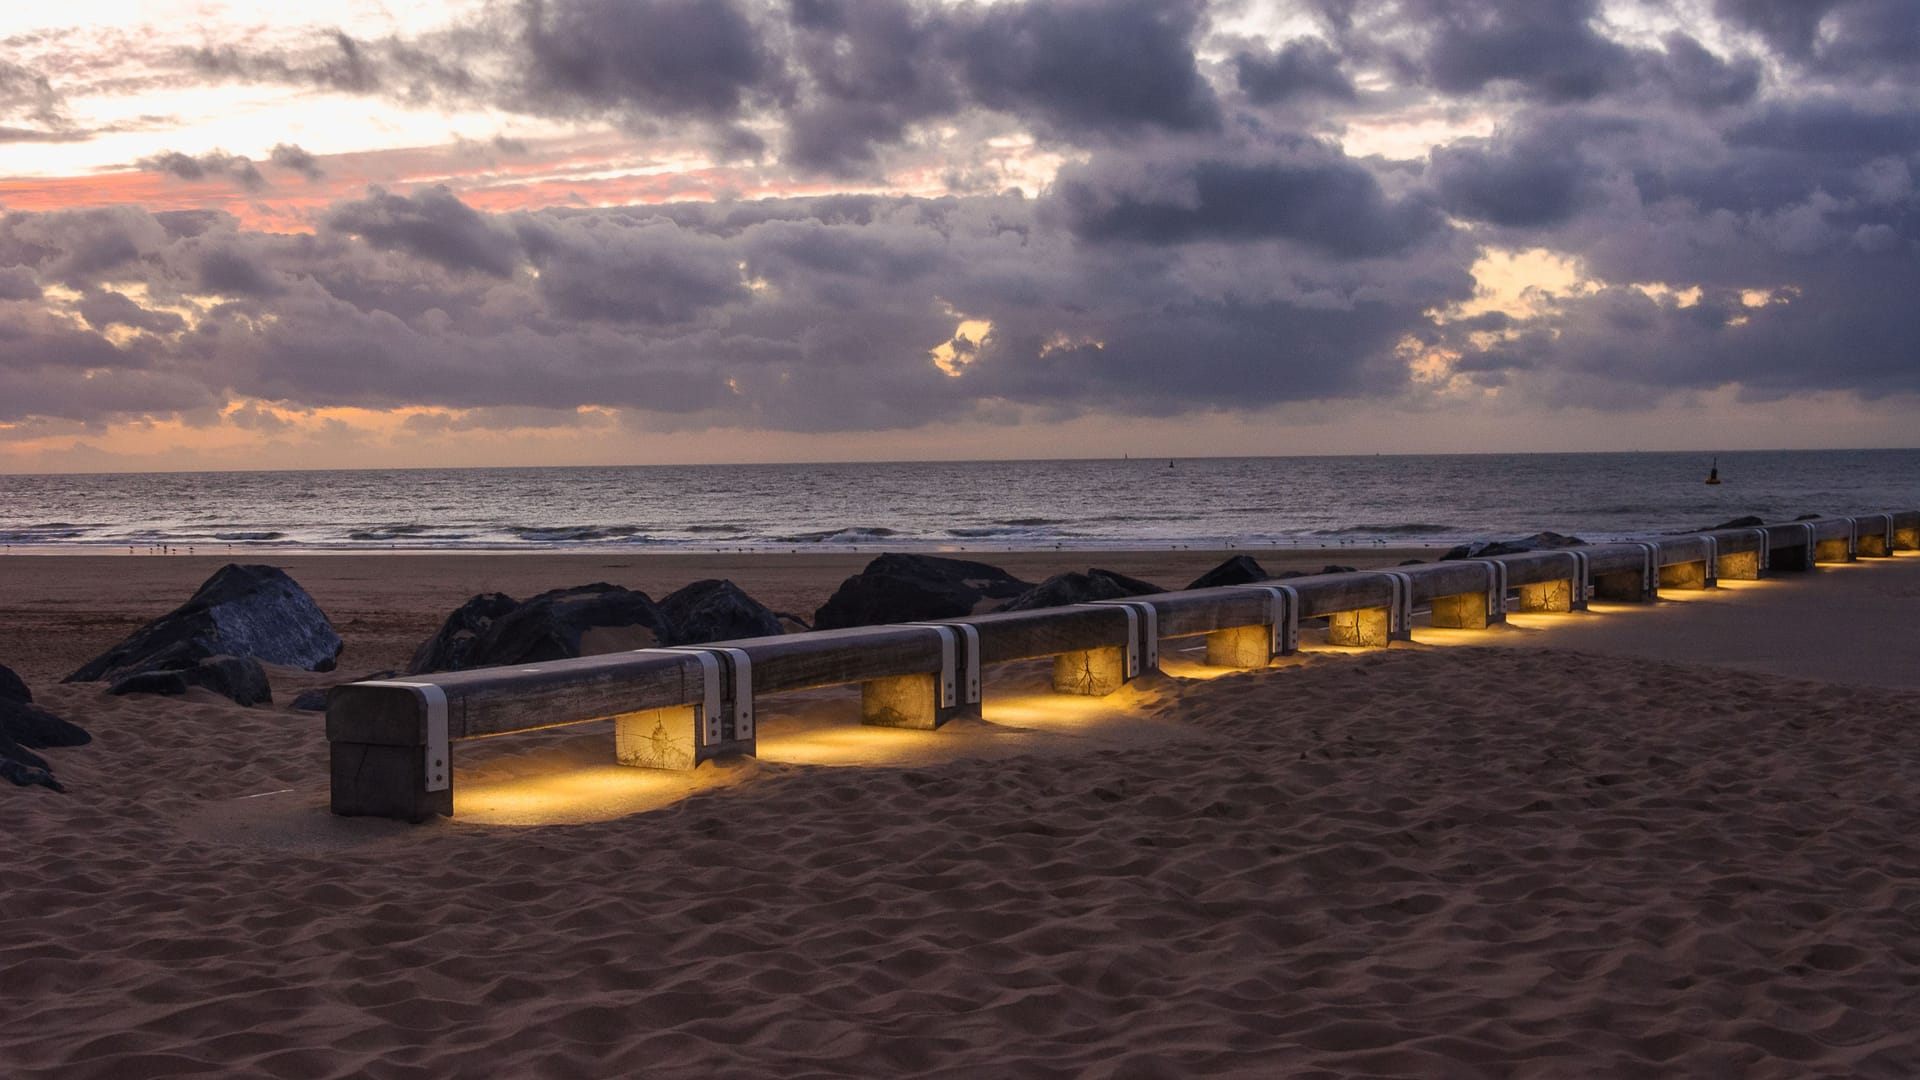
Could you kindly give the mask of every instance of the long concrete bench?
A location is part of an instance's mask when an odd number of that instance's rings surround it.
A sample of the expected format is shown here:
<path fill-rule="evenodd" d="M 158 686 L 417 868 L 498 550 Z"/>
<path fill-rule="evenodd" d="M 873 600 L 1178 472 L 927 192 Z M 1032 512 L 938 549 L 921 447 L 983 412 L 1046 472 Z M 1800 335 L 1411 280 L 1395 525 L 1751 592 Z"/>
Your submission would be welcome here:
<path fill-rule="evenodd" d="M 1418 609 L 1437 627 L 1481 628 L 1503 622 L 1508 611 L 1581 611 L 1592 599 L 1653 602 L 1661 588 L 1685 589 L 1920 547 L 1920 511 L 1813 521 L 1335 574 L 925 623 L 851 628 L 342 685 L 330 693 L 326 720 L 334 813 L 419 820 L 452 812 L 454 742 L 611 718 L 616 761 L 639 767 L 688 768 L 724 755 L 756 752 L 755 699 L 768 694 L 858 683 L 864 724 L 932 729 L 957 716 L 979 714 L 984 666 L 1051 657 L 1055 691 L 1100 696 L 1156 670 L 1162 640 L 1204 637 L 1209 664 L 1257 669 L 1296 649 L 1301 621 L 1325 619 L 1329 644 L 1365 648 L 1410 638 Z"/>

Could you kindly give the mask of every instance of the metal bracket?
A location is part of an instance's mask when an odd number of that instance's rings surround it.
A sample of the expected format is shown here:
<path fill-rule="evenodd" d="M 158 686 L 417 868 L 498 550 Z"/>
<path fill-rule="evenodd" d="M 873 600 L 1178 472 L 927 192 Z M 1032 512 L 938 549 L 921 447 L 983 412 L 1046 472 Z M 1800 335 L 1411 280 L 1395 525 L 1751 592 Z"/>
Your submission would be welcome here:
<path fill-rule="evenodd" d="M 1857 517 L 1850 516 L 1846 518 L 1849 524 L 1848 560 L 1852 561 L 1856 559 L 1858 554 L 1859 526 Z"/>
<path fill-rule="evenodd" d="M 1585 609 L 1593 594 L 1593 586 L 1591 578 L 1591 561 L 1588 552 L 1563 549 L 1561 553 L 1568 556 L 1575 567 L 1569 590 L 1569 611 Z"/>
<path fill-rule="evenodd" d="M 1487 613 L 1489 622 L 1503 621 L 1506 611 L 1506 601 L 1509 577 L 1508 567 L 1505 563 L 1492 559 L 1474 560 L 1488 569 L 1487 598 Z"/>
<path fill-rule="evenodd" d="M 1657 596 L 1659 576 L 1659 568 L 1660 548 L 1658 543 L 1646 541 L 1628 541 L 1624 543 L 1643 549 L 1645 556 L 1643 575 L 1643 590 L 1650 597 Z"/>
<path fill-rule="evenodd" d="M 961 633 L 966 638 L 964 686 L 958 688 L 958 702 L 974 706 L 981 702 L 981 672 L 978 628 L 970 623 L 958 622 L 916 622 L 904 624 Z M 952 683 L 957 675 L 956 664 L 951 658 L 951 639 L 943 647 L 943 682 Z M 942 698 L 949 706 L 957 703 L 948 699 L 953 696 L 943 690 Z"/>
<path fill-rule="evenodd" d="M 950 625 L 925 623 L 904 624 L 933 630 L 938 636 L 941 644 L 941 658 L 939 704 L 941 708 L 953 708 L 957 703 L 956 680 L 956 633 Z"/>
<path fill-rule="evenodd" d="M 1806 536 L 1804 569 L 1809 570 L 1815 569 L 1817 564 L 1817 530 L 1812 522 L 1802 522 L 1801 524 L 1805 531 Z"/>
<path fill-rule="evenodd" d="M 1718 556 L 1717 539 L 1710 535 L 1702 535 L 1706 548 L 1705 571 L 1705 585 L 1717 585 L 1717 570 Z"/>
<path fill-rule="evenodd" d="M 1126 613 L 1128 628 L 1126 648 L 1127 678 L 1137 678 L 1145 670 L 1155 669 L 1158 665 L 1158 640 L 1157 609 L 1149 602 L 1134 600 L 1103 600 L 1074 606 L 1093 608 L 1118 608 Z M 1143 619 L 1146 627 L 1145 635 L 1140 634 Z"/>
<path fill-rule="evenodd" d="M 1269 621 L 1271 632 L 1270 653 L 1275 656 L 1290 655 L 1298 652 L 1298 634 L 1300 611 L 1299 593 L 1295 587 L 1284 585 L 1244 585 L 1237 588 L 1266 592 L 1271 598 Z"/>
<path fill-rule="evenodd" d="M 1399 571 L 1374 571 L 1379 575 L 1387 577 L 1392 586 L 1389 614 L 1389 641 L 1398 638 L 1410 640 L 1413 605 L 1413 582 L 1410 574 Z"/>
<path fill-rule="evenodd" d="M 1763 572 L 1770 567 L 1771 555 L 1770 535 L 1764 527 L 1750 530 L 1759 537 L 1759 543 L 1757 563 L 1757 570 Z"/>
<path fill-rule="evenodd" d="M 1882 513 L 1874 516 L 1883 518 L 1887 524 L 1884 534 L 1884 553 L 1888 556 L 1892 556 L 1894 549 L 1896 527 L 1893 513 Z"/>
<path fill-rule="evenodd" d="M 755 739 L 755 723 L 751 656 L 743 649 L 721 646 L 684 646 L 634 650 L 641 653 L 664 653 L 695 656 L 703 667 L 704 691 L 700 732 L 702 748 L 715 748 L 728 742 L 724 729 L 720 675 L 720 654 L 724 654 L 731 662 L 734 706 L 733 741 L 749 741 Z"/>
<path fill-rule="evenodd" d="M 444 689 L 431 682 L 382 680 L 358 683 L 362 686 L 402 687 L 413 691 L 424 707 L 427 724 L 424 770 L 424 790 L 430 792 L 447 790 L 451 785 L 451 767 L 448 714 L 448 702 Z"/>

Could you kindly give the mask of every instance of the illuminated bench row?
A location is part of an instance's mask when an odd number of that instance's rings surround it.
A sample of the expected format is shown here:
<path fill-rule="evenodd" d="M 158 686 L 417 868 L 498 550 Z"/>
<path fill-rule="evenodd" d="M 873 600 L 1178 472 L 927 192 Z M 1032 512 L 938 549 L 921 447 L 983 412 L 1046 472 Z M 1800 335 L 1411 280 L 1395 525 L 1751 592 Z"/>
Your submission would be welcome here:
<path fill-rule="evenodd" d="M 863 723 L 932 729 L 958 715 L 979 715 L 982 667 L 1052 657 L 1056 691 L 1101 696 L 1156 668 L 1161 640 L 1204 637 L 1210 665 L 1256 669 L 1295 649 L 1301 620 L 1326 619 L 1329 644 L 1376 648 L 1410 637 L 1415 608 L 1427 609 L 1433 627 L 1479 628 L 1502 622 L 1511 604 L 1524 611 L 1580 611 L 1590 599 L 1651 602 L 1662 588 L 1704 588 L 1732 579 L 1920 548 L 1920 511 L 1805 522 L 1376 570 L 1300 577 L 1255 585 L 1164 593 L 1129 600 L 976 616 L 937 623 L 860 627 L 343 685 L 331 691 L 326 719 L 334 813 L 418 820 L 452 812 L 453 742 L 606 719 L 614 719 L 616 760 L 640 767 L 689 768 L 714 757 L 755 752 L 754 699 L 767 694 L 860 683 Z"/>

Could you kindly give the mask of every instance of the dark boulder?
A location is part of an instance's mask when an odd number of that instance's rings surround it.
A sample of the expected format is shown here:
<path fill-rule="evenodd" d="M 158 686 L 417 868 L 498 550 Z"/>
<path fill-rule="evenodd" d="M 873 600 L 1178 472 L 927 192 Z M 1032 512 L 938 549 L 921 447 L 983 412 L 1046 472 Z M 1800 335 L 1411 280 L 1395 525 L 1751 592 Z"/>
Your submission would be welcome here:
<path fill-rule="evenodd" d="M 251 657 L 267 662 L 316 671 L 331 671 L 344 644 L 314 600 L 284 572 L 272 566 L 229 564 L 215 573 L 184 605 L 141 628 L 122 642 L 68 676 L 66 682 L 116 680 L 152 670 L 180 670 L 213 656 Z"/>
<path fill-rule="evenodd" d="M 303 691 L 296 696 L 289 705 L 292 710 L 311 712 L 323 712 L 327 709 L 330 687 L 321 687 Z"/>
<path fill-rule="evenodd" d="M 1532 536 L 1490 541 L 1476 541 L 1455 546 L 1442 556 L 1442 561 L 1479 558 L 1544 550 L 1553 550 L 1586 545 L 1585 540 L 1549 531 L 1543 531 Z"/>
<path fill-rule="evenodd" d="M 707 579 L 692 583 L 663 598 L 658 605 L 671 627 L 670 641 L 674 644 L 695 644 L 744 638 L 781 635 L 784 631 L 779 616 L 750 597 L 730 581 Z"/>
<path fill-rule="evenodd" d="M 327 707 L 329 693 L 333 686 L 324 686 L 305 690 L 296 695 L 288 706 L 291 710 L 311 712 L 324 712 Z M 361 682 L 383 680 L 398 678 L 401 673 L 391 670 L 383 670 L 362 675 L 349 681 L 354 682 Z"/>
<path fill-rule="evenodd" d="M 0 733 L 0 777 L 18 786 L 42 786 L 57 792 L 65 792 L 64 787 L 53 777 L 49 765 L 44 759 L 21 746 L 4 733 Z"/>
<path fill-rule="evenodd" d="M 1092 568 L 1086 573 L 1068 572 L 1051 577 L 1039 585 L 997 609 L 1001 611 L 1017 611 L 1056 607 L 1103 600 L 1122 599 L 1166 591 L 1157 585 L 1099 568 Z"/>
<path fill-rule="evenodd" d="M 407 669 L 409 673 L 460 670 L 475 665 L 468 663 L 468 656 L 475 642 L 491 628 L 494 622 L 516 608 L 519 602 L 510 596 L 497 592 L 476 595 L 451 613 L 438 632 L 417 649 Z"/>
<path fill-rule="evenodd" d="M 31 691 L 17 674 L 7 667 L 0 665 L 0 701 L 11 701 L 25 703 L 33 701 Z"/>
<path fill-rule="evenodd" d="M 1808 513 L 1797 516 L 1793 519 L 1795 522 L 1819 520 L 1827 516 L 1820 513 Z"/>
<path fill-rule="evenodd" d="M 1329 564 L 1324 566 L 1319 573 L 1325 575 L 1355 572 L 1356 568 L 1349 566 L 1345 566 L 1334 564 Z"/>
<path fill-rule="evenodd" d="M 192 688 L 206 689 L 243 706 L 272 703 L 271 689 L 265 671 L 253 657 L 212 656 L 187 665 L 149 670 L 124 676 L 110 685 L 108 693 L 115 695 L 146 693 L 174 696 L 182 695 Z"/>
<path fill-rule="evenodd" d="M 1404 566 L 1425 565 L 1425 560 L 1417 558 L 1410 558 L 1400 562 L 1397 566 Z"/>
<path fill-rule="evenodd" d="M 1715 525 L 1697 531 L 1710 531 L 1741 528 L 1752 528 L 1759 527 L 1765 524 L 1764 520 L 1758 516 L 1748 515 Z"/>
<path fill-rule="evenodd" d="M 34 704 L 0 699 L 0 734 L 24 746 L 38 749 L 86 745 L 92 737 L 82 728 L 63 719 Z"/>
<path fill-rule="evenodd" d="M 1015 598 L 1034 587 L 996 567 L 982 563 L 923 555 L 888 553 L 873 560 L 857 575 L 848 578 L 814 615 L 813 628 L 822 630 L 857 626 L 963 617 L 972 613 L 982 600 Z"/>
<path fill-rule="evenodd" d="M 556 590 L 537 595 L 494 620 L 484 633 L 474 640 L 464 659 L 463 669 L 530 663 L 650 647 L 666 643 L 673 637 L 670 622 L 645 593 L 603 583 Z"/>
<path fill-rule="evenodd" d="M 1248 584 L 1268 579 L 1268 575 L 1255 559 L 1243 554 L 1233 556 L 1200 576 L 1188 585 L 1187 590 Z"/>

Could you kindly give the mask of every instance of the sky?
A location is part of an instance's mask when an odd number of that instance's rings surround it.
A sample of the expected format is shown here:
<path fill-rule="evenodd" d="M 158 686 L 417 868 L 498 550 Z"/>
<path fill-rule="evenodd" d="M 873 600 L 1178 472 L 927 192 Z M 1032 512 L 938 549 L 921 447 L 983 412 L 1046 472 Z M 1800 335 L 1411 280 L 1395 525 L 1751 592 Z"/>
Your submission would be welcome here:
<path fill-rule="evenodd" d="M 67 0 L 0 7 L 0 472 L 964 458 L 1915 446 L 1920 402 L 1920 0 L 484 0 L 297 5 L 186 0 Z"/>

